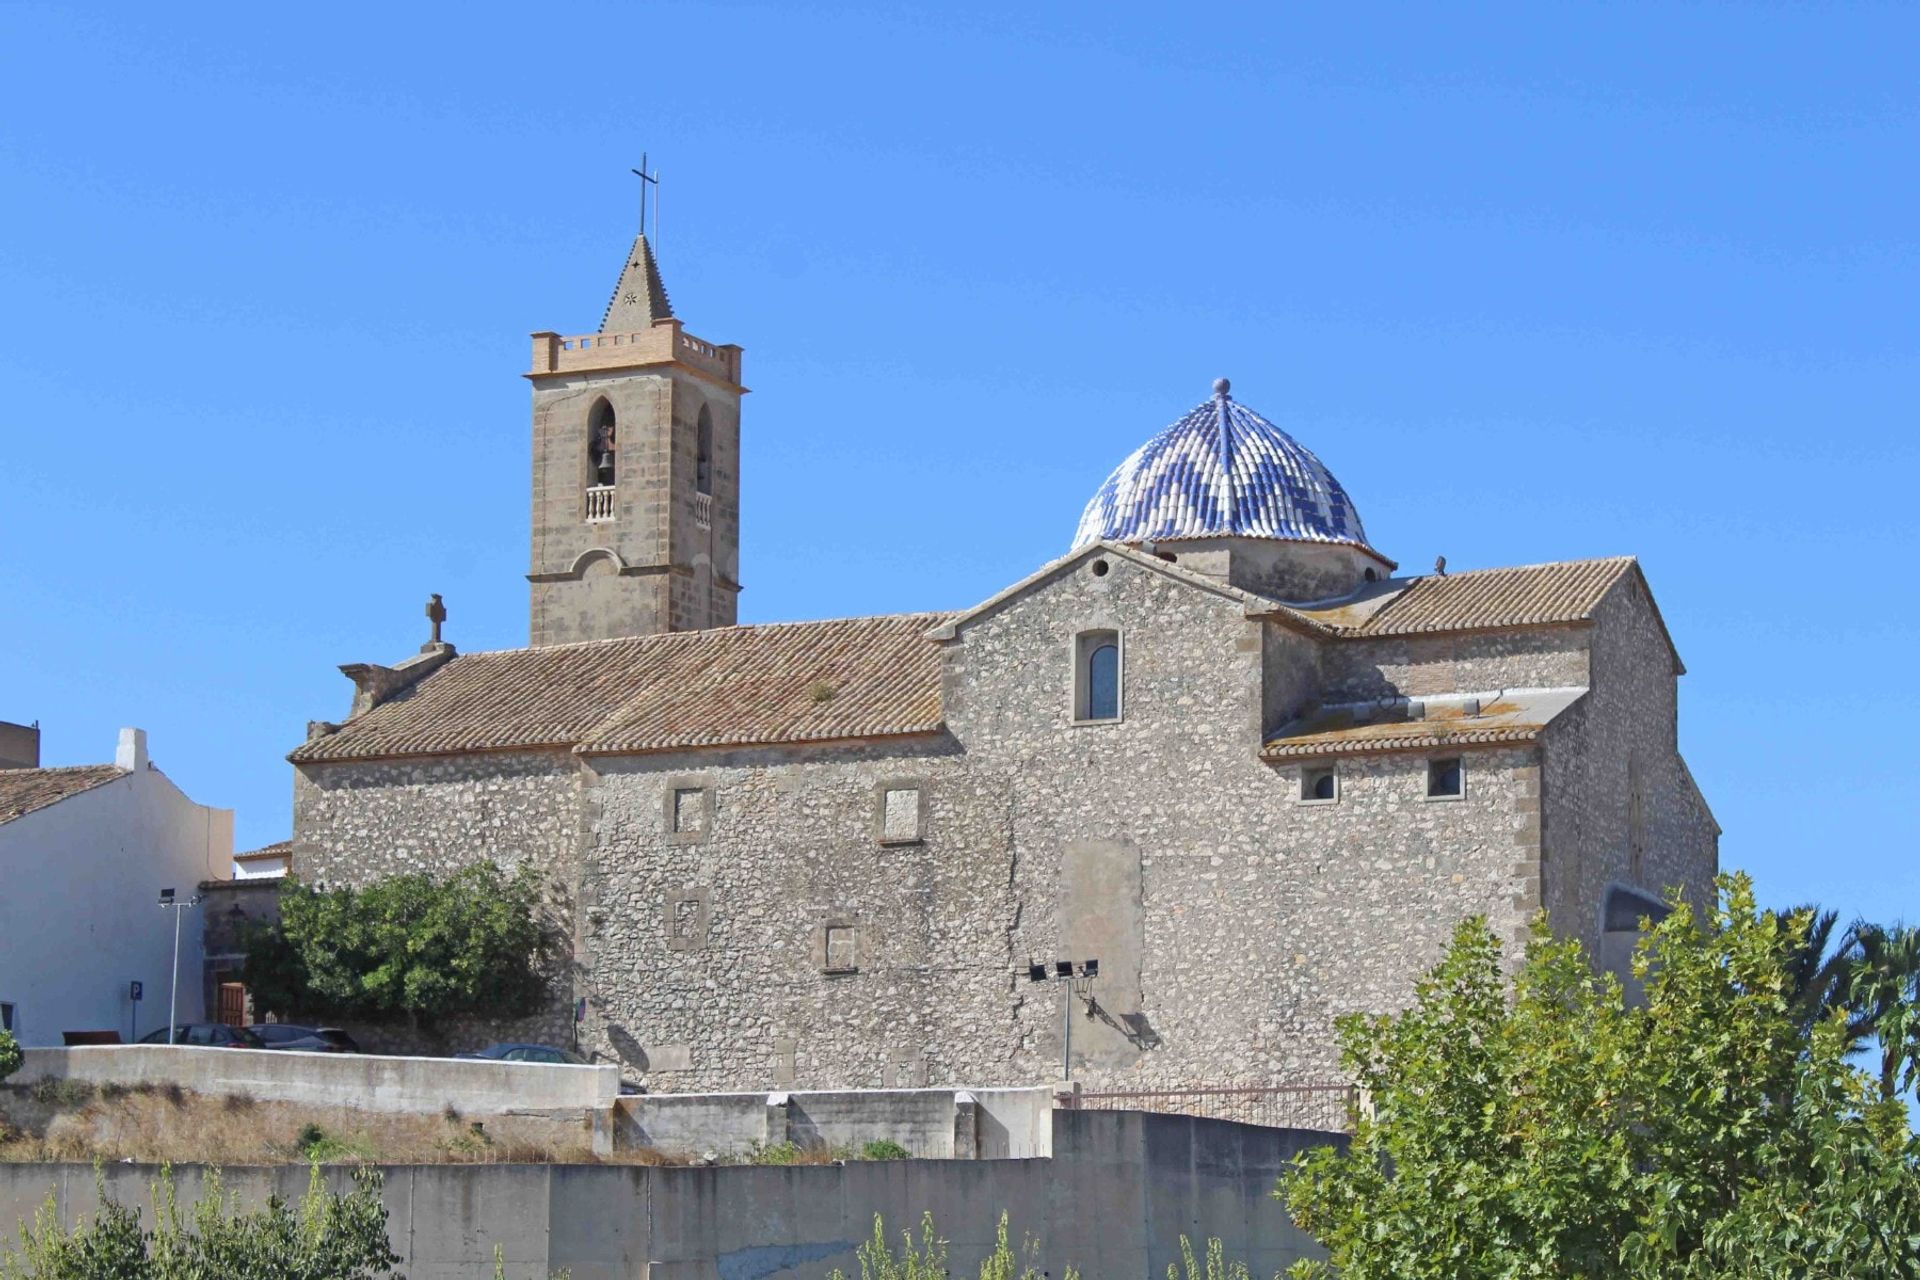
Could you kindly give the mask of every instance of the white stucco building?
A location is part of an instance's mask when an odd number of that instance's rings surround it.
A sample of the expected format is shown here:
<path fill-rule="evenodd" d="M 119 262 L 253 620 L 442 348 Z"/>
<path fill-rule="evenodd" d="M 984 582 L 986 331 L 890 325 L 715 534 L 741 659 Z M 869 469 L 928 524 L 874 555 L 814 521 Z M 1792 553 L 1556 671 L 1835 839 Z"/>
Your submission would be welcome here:
<path fill-rule="evenodd" d="M 37 749 L 23 767 L 0 767 L 0 871 L 7 889 L 0 896 L 0 1019 L 24 1046 L 59 1046 L 66 1032 L 116 1032 L 125 1039 L 165 1026 L 174 953 L 174 916 L 158 906 L 161 889 L 173 888 L 181 901 L 191 900 L 204 880 L 228 880 L 233 874 L 233 812 L 196 804 L 149 761 L 144 730 L 122 729 L 113 764 L 37 768 Z M 201 1020 L 204 1010 L 201 910 L 180 911 L 178 1020 Z M 134 981 L 145 989 L 137 1008 L 131 998 Z"/>

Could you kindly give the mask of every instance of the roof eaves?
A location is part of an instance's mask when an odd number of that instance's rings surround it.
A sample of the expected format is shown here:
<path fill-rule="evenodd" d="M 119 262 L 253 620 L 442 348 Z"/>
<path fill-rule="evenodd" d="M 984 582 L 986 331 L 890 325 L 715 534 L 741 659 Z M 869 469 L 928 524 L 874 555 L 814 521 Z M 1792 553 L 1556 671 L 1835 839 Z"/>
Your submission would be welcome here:
<path fill-rule="evenodd" d="M 565 752 L 574 746 L 574 739 L 481 745 L 438 745 L 405 749 L 377 749 L 326 754 L 302 754 L 310 747 L 328 740 L 322 737 L 297 748 L 286 757 L 289 762 L 299 765 L 330 764 L 358 764 L 400 760 L 525 752 Z"/>

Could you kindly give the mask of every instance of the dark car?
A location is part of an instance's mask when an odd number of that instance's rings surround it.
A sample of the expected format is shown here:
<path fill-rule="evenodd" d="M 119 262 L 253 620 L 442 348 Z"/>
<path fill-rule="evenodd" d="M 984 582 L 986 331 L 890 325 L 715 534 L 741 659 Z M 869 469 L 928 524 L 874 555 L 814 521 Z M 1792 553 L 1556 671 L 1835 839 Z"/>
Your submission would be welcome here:
<path fill-rule="evenodd" d="M 546 1045 L 527 1043 L 504 1042 L 490 1045 L 483 1049 L 454 1055 L 459 1059 L 538 1063 L 560 1065 L 581 1065 L 581 1059 L 565 1050 Z"/>
<path fill-rule="evenodd" d="M 191 1047 L 219 1047 L 253 1049 L 263 1049 L 268 1046 L 250 1028 L 217 1023 L 191 1023 L 174 1026 L 171 1043 Z M 140 1038 L 140 1044 L 169 1044 L 169 1031 L 163 1027 Z"/>
<path fill-rule="evenodd" d="M 360 1053 L 360 1046 L 345 1032 L 338 1028 L 279 1023 L 258 1023 L 249 1028 L 271 1049 L 328 1053 Z"/>

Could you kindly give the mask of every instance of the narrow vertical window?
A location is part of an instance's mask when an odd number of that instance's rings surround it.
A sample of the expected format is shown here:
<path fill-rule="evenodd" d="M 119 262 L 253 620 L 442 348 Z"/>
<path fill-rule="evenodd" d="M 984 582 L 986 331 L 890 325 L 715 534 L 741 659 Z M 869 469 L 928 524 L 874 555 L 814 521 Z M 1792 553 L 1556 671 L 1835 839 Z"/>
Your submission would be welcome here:
<path fill-rule="evenodd" d="M 1630 759 L 1628 773 L 1628 820 L 1629 878 L 1637 883 L 1643 881 L 1647 838 L 1644 792 L 1640 768 L 1636 759 Z"/>
<path fill-rule="evenodd" d="M 589 486 L 610 486 L 616 483 L 617 437 L 615 412 L 609 402 L 603 398 L 595 402 L 588 416 Z"/>
<path fill-rule="evenodd" d="M 1121 660 L 1120 637 L 1115 631 L 1089 631 L 1076 638 L 1075 705 L 1075 719 L 1081 721 L 1115 721 L 1121 716 Z"/>
<path fill-rule="evenodd" d="M 704 404 L 699 411 L 697 426 L 696 492 L 705 495 L 713 494 L 713 429 L 710 411 Z"/>
<path fill-rule="evenodd" d="M 1089 700 L 1088 705 L 1088 718 L 1099 720 L 1118 718 L 1119 684 L 1119 651 L 1117 642 L 1111 640 L 1096 645 L 1089 654 L 1088 663 Z"/>

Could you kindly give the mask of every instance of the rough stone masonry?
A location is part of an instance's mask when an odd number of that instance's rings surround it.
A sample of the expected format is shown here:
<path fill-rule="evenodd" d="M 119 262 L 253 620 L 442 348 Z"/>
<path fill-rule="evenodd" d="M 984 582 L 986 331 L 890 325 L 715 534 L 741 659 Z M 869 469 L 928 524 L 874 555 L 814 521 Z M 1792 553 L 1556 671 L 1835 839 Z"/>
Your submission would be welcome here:
<path fill-rule="evenodd" d="M 1073 551 L 968 612 L 729 627 L 737 542 L 739 348 L 707 345 L 664 314 L 643 331 L 536 337 L 536 627 L 570 642 L 467 655 L 441 644 L 397 667 L 354 664 L 355 712 L 296 748 L 294 870 L 333 883 L 483 860 L 539 867 L 569 953 L 542 1016 L 471 1032 L 569 1042 L 662 1090 L 1033 1083 L 1061 1072 L 1063 985 L 1028 981 L 1030 963 L 1099 960 L 1089 999 L 1073 1004 L 1073 1074 L 1091 1085 L 1146 1088 L 1337 1079 L 1333 1018 L 1401 1005 L 1462 916 L 1480 915 L 1516 944 L 1538 911 L 1615 967 L 1668 886 L 1703 900 L 1717 865 L 1717 828 L 1677 749 L 1676 679 L 1683 669 L 1641 570 L 1628 558 L 1406 577 L 1368 544 L 1350 499 L 1316 457 L 1217 383 L 1214 396 L 1125 460 L 1087 508 Z M 644 244 L 623 269 L 665 300 Z M 639 461 L 625 468 L 601 446 L 611 437 Z"/>

